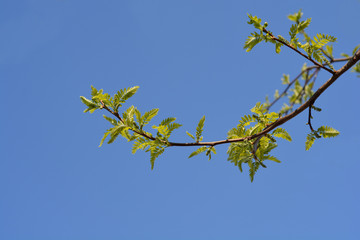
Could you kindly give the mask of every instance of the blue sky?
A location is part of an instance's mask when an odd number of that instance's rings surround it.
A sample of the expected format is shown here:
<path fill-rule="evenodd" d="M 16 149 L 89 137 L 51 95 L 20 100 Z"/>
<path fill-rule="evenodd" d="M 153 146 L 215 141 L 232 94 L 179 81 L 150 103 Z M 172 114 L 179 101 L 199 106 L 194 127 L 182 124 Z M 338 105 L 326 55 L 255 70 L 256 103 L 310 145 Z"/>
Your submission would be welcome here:
<path fill-rule="evenodd" d="M 131 154 L 131 145 L 120 138 L 113 144 L 98 148 L 101 137 L 109 125 L 102 117 L 102 111 L 91 115 L 83 113 L 84 106 L 79 99 L 80 95 L 89 96 L 91 84 L 111 93 L 123 88 L 137 85 L 141 88 L 126 106 L 135 105 L 142 111 L 161 108 L 154 124 L 169 116 L 175 117 L 184 126 L 176 131 L 172 139 L 178 141 L 189 141 L 184 131 L 193 131 L 202 115 L 206 116 L 204 136 L 207 141 L 224 139 L 228 130 L 235 126 L 240 118 L 267 95 L 272 96 L 276 89 L 282 89 L 280 78 L 285 73 L 295 77 L 305 60 L 284 48 L 279 56 L 271 45 L 262 44 L 247 54 L 243 49 L 243 43 L 253 29 L 247 23 L 247 12 L 258 16 L 268 22 L 270 31 L 286 36 L 291 25 L 286 16 L 303 8 L 304 17 L 312 17 L 309 33 L 313 35 L 319 32 L 334 35 L 338 38 L 334 51 L 336 57 L 342 52 L 350 53 L 358 43 L 358 21 L 359 1 L 279 1 L 167 1 L 163 0 L 141 1 L 92 1 L 62 0 L 13 1 L 5 0 L 0 2 L 0 98 L 2 103 L 0 148 L 2 155 L 0 163 L 0 239 L 262 239 L 359 239 L 360 194 L 358 190 L 360 133 L 358 106 L 360 81 L 353 73 L 346 73 L 318 99 L 317 104 L 324 111 L 314 114 L 314 126 L 329 125 L 342 132 L 338 138 L 317 141 L 309 152 L 305 151 L 304 143 L 308 132 L 306 112 L 284 125 L 292 136 L 293 142 L 280 141 L 275 154 L 283 163 L 268 163 L 268 169 L 260 169 L 252 184 L 247 173 L 242 173 L 227 161 L 226 146 L 218 146 L 216 155 L 210 162 L 203 156 L 187 159 L 193 148 L 171 148 L 156 161 L 155 169 L 151 172 L 148 153 Z M 329 78 L 328 73 L 322 71 L 316 83 L 321 84 Z"/>

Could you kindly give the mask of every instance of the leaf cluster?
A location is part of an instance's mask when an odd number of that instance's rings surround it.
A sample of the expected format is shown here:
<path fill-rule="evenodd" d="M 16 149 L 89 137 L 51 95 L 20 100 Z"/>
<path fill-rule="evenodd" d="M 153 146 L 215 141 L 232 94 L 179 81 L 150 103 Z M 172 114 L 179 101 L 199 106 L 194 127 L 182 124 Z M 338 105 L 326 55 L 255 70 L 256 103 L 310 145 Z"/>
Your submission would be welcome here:
<path fill-rule="evenodd" d="M 198 143 L 203 139 L 202 133 L 203 131 L 205 119 L 205 116 L 203 116 L 200 120 L 196 128 L 196 132 L 195 136 L 188 132 L 186 132 L 188 136 L 189 136 Z M 202 146 L 190 154 L 188 158 L 192 158 L 192 157 L 204 152 L 206 153 L 206 156 L 208 156 L 208 159 L 211 160 L 211 153 L 212 153 L 216 154 L 216 150 L 214 146 Z"/>
<path fill-rule="evenodd" d="M 289 32 L 290 39 L 289 40 L 284 37 L 280 35 L 274 37 L 272 33 L 265 28 L 269 25 L 267 23 L 261 24 L 261 19 L 256 16 L 252 16 L 251 14 L 248 14 L 249 19 L 248 23 L 254 26 L 260 32 L 254 32 L 249 36 L 245 42 L 244 48 L 248 52 L 252 50 L 257 44 L 263 41 L 268 42 L 275 44 L 275 49 L 276 53 L 280 53 L 281 48 L 284 44 L 292 48 L 296 49 L 300 48 L 307 54 L 310 59 L 315 59 L 318 63 L 322 64 L 324 63 L 330 67 L 334 71 L 335 71 L 332 65 L 323 53 L 325 48 L 329 53 L 328 57 L 332 56 L 332 48 L 330 49 L 327 45 L 328 43 L 336 41 L 336 38 L 332 36 L 324 34 L 317 34 L 312 38 L 304 31 L 309 26 L 311 22 L 311 18 L 301 21 L 302 13 L 300 9 L 299 12 L 293 14 L 288 16 L 289 19 L 295 23 L 291 25 Z M 298 36 L 299 34 L 304 35 L 304 40 L 300 41 Z"/>
<path fill-rule="evenodd" d="M 91 101 L 82 96 L 81 95 L 81 100 L 88 108 L 83 112 L 88 112 L 92 113 L 96 110 L 106 108 L 112 115 L 118 117 L 116 119 L 103 115 L 104 118 L 114 126 L 110 128 L 104 133 L 99 146 L 102 146 L 105 140 L 108 139 L 108 144 L 113 143 L 119 135 L 129 141 L 135 142 L 133 144 L 132 153 L 134 153 L 140 149 L 150 153 L 151 168 L 153 169 L 156 158 L 160 156 L 168 145 L 168 140 L 174 130 L 182 126 L 181 124 L 175 122 L 176 118 L 171 117 L 164 119 L 159 125 L 155 125 L 151 128 L 156 130 L 155 135 L 143 129 L 158 113 L 159 109 L 153 109 L 142 114 L 136 107 L 131 106 L 120 115 L 119 112 L 119 108 L 131 97 L 135 94 L 138 88 L 137 86 L 120 90 L 112 97 L 108 94 L 103 92 L 103 90 L 98 90 L 92 86 L 91 96 L 92 95 Z"/>
<path fill-rule="evenodd" d="M 249 137 L 259 133 L 266 129 L 267 127 L 278 119 L 280 115 L 274 112 L 268 112 L 265 106 L 258 102 L 250 111 L 254 114 L 243 116 L 236 128 L 231 129 L 228 133 L 228 139 L 237 139 L 241 138 L 245 139 L 244 141 L 232 143 L 230 145 L 227 152 L 229 155 L 228 160 L 240 169 L 241 173 L 243 170 L 242 163 L 248 164 L 249 168 L 249 175 L 252 182 L 255 174 L 260 166 L 266 167 L 263 162 L 266 160 L 272 160 L 270 161 L 281 162 L 275 157 L 270 154 L 271 150 L 277 147 L 276 138 L 281 138 L 291 142 L 292 139 L 286 130 L 282 128 L 278 128 L 267 134 L 262 135 L 254 139 L 247 140 Z"/>
<path fill-rule="evenodd" d="M 306 140 L 305 145 L 305 149 L 308 150 L 311 148 L 316 139 L 325 138 L 335 137 L 340 134 L 338 133 L 340 132 L 335 129 L 327 126 L 322 126 L 308 134 Z"/>

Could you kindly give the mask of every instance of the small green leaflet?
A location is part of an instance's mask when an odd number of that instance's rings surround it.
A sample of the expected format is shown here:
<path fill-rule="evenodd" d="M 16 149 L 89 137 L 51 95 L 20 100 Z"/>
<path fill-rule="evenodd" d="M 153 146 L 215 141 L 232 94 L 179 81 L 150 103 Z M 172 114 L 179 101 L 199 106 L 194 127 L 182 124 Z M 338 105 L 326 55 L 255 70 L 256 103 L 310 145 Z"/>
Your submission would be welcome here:
<path fill-rule="evenodd" d="M 307 152 L 312 146 L 315 141 L 316 137 L 315 137 L 314 133 L 309 133 L 307 136 L 305 144 L 305 148 Z"/>
<path fill-rule="evenodd" d="M 103 138 L 101 140 L 99 147 L 101 147 L 103 143 L 110 133 L 110 141 L 109 139 L 108 144 L 112 143 L 116 139 L 118 135 L 122 133 L 123 130 L 128 129 L 128 127 L 124 125 L 118 125 L 114 127 L 107 130 L 104 134 Z"/>
<path fill-rule="evenodd" d="M 108 117 L 105 115 L 102 116 L 113 125 L 116 126 L 117 125 L 117 121 L 115 119 Z"/>
<path fill-rule="evenodd" d="M 264 160 L 269 160 L 279 163 L 281 163 L 281 161 L 276 158 L 276 157 L 268 155 L 265 155 L 264 158 Z"/>
<path fill-rule="evenodd" d="M 196 141 L 199 142 L 202 135 L 204 124 L 205 120 L 205 116 L 203 116 L 200 120 L 196 129 Z"/>
<path fill-rule="evenodd" d="M 142 117 L 142 121 L 143 125 L 145 125 L 149 123 L 151 119 L 157 115 L 159 110 L 160 109 L 153 109 L 147 112 L 145 112 L 145 113 Z"/>
<path fill-rule="evenodd" d="M 190 158 L 199 154 L 207 150 L 207 147 L 205 146 L 203 146 L 199 148 L 195 151 L 190 154 L 188 158 Z"/>
<path fill-rule="evenodd" d="M 284 129 L 282 128 L 279 128 L 275 129 L 272 133 L 273 136 L 280 138 L 282 138 L 290 142 L 292 141 L 292 139 L 288 132 Z"/>
<path fill-rule="evenodd" d="M 95 110 L 100 108 L 100 106 L 99 106 L 91 101 L 91 100 L 84 98 L 86 97 L 80 96 L 81 101 L 85 104 L 88 108 L 84 110 L 85 113 L 89 111 L 91 113 L 93 113 Z"/>
<path fill-rule="evenodd" d="M 275 45 L 275 50 L 277 54 L 278 52 L 278 55 L 281 51 L 281 47 L 283 44 L 276 42 Z"/>
<path fill-rule="evenodd" d="M 150 153 L 151 159 L 150 157 L 151 169 L 152 171 L 154 168 L 154 164 L 157 157 L 158 159 L 159 155 L 160 155 L 164 152 L 165 148 L 161 146 L 157 146 L 153 148 L 150 148 Z"/>
<path fill-rule="evenodd" d="M 301 8 L 298 12 L 290 15 L 288 15 L 288 19 L 297 23 L 299 23 L 300 20 L 303 14 L 301 10 Z"/>
<path fill-rule="evenodd" d="M 195 137 L 190 133 L 186 131 L 186 134 L 192 138 L 194 141 L 195 139 Z"/>
<path fill-rule="evenodd" d="M 248 14 L 248 18 L 251 19 L 246 23 L 250 24 L 254 25 L 253 26 L 261 31 L 263 30 L 263 25 L 262 27 L 261 22 L 262 20 L 256 16 L 252 16 L 251 14 Z"/>
<path fill-rule="evenodd" d="M 195 151 L 190 154 L 188 158 L 192 158 L 192 157 L 197 155 L 201 153 L 206 151 L 206 156 L 208 156 L 210 161 L 211 157 L 211 153 L 212 151 L 215 155 L 216 153 L 216 151 L 214 147 L 213 146 L 207 147 L 208 146 L 203 146 L 199 148 Z"/>
<path fill-rule="evenodd" d="M 245 48 L 247 53 L 248 52 L 252 50 L 252 48 L 253 48 L 259 43 L 263 40 L 261 36 L 260 38 L 260 35 L 256 33 L 251 33 L 251 36 L 248 36 L 247 40 L 245 41 L 244 50 Z"/>
<path fill-rule="evenodd" d="M 290 75 L 283 74 L 283 77 L 281 78 L 282 82 L 282 84 L 286 85 L 290 83 Z"/>
<path fill-rule="evenodd" d="M 318 128 L 317 132 L 325 138 L 326 138 L 334 137 L 340 134 L 340 132 L 333 128 L 326 126 L 322 126 Z"/>
<path fill-rule="evenodd" d="M 360 44 L 358 45 L 353 49 L 352 54 L 352 55 L 356 55 L 355 54 L 360 47 Z"/>
<path fill-rule="evenodd" d="M 275 100 L 277 98 L 279 98 L 279 92 L 277 88 L 274 95 Z"/>

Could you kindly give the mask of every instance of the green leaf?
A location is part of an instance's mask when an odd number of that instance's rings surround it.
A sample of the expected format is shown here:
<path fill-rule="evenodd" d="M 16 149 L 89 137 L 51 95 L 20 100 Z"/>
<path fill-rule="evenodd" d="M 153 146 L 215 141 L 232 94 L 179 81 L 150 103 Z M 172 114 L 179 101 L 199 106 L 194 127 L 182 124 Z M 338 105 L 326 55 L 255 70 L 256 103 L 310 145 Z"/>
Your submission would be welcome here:
<path fill-rule="evenodd" d="M 274 95 L 275 100 L 277 98 L 279 98 L 279 92 L 277 88 Z"/>
<path fill-rule="evenodd" d="M 352 55 L 356 55 L 355 54 L 360 47 L 360 44 L 358 45 L 353 49 L 352 54 Z"/>
<path fill-rule="evenodd" d="M 305 144 L 306 151 L 308 151 L 311 147 L 313 144 L 315 140 L 316 139 L 314 134 L 313 133 L 309 133 L 307 136 Z"/>
<path fill-rule="evenodd" d="M 355 72 L 358 73 L 357 77 L 360 77 L 360 62 L 358 62 L 351 70 L 351 72 Z"/>
<path fill-rule="evenodd" d="M 248 164 L 250 169 L 249 170 L 249 174 L 251 182 L 253 182 L 255 174 L 259 168 L 260 164 L 259 162 L 254 162 L 254 163 L 251 161 L 249 161 Z"/>
<path fill-rule="evenodd" d="M 326 126 L 322 126 L 318 128 L 317 132 L 325 138 L 326 138 L 334 137 L 340 134 L 340 132 L 333 128 Z"/>
<path fill-rule="evenodd" d="M 159 124 L 162 125 L 168 125 L 177 119 L 173 117 L 170 117 L 165 119 Z"/>
<path fill-rule="evenodd" d="M 276 54 L 277 52 L 279 54 L 281 51 L 281 46 L 284 44 L 276 42 L 275 47 Z"/>
<path fill-rule="evenodd" d="M 157 147 L 151 149 L 150 154 L 151 158 L 150 159 L 151 166 L 151 170 L 153 170 L 155 161 L 159 156 L 160 155 L 164 152 L 165 148 L 161 146 L 157 146 Z"/>
<path fill-rule="evenodd" d="M 188 158 L 190 158 L 199 154 L 207 150 L 209 148 L 205 146 L 203 146 L 199 148 L 198 149 L 190 154 Z"/>
<path fill-rule="evenodd" d="M 301 8 L 298 12 L 290 15 L 288 15 L 288 19 L 297 23 L 299 23 L 300 20 L 303 14 L 301 10 Z"/>
<path fill-rule="evenodd" d="M 286 85 L 290 83 L 290 75 L 283 74 L 283 77 L 281 78 L 282 82 L 282 84 Z"/>
<path fill-rule="evenodd" d="M 316 111 L 319 112 L 323 111 L 322 110 L 321 108 L 316 107 L 312 105 L 311 108 Z"/>
<path fill-rule="evenodd" d="M 91 94 L 92 96 L 96 96 L 98 94 L 98 90 L 94 87 L 91 85 L 91 90 L 92 88 Z M 102 91 L 102 90 L 101 89 L 101 91 Z"/>
<path fill-rule="evenodd" d="M 84 110 L 85 113 L 89 111 L 91 113 L 93 113 L 95 110 L 100 108 L 100 106 L 99 106 L 90 100 L 85 98 L 86 97 L 80 96 L 81 101 L 85 104 L 88 108 Z"/>
<path fill-rule="evenodd" d="M 186 131 L 186 134 L 192 138 L 194 141 L 195 139 L 195 137 L 190 133 Z"/>
<path fill-rule="evenodd" d="M 181 127 L 182 125 L 178 123 L 172 123 L 168 125 L 169 131 L 170 135 L 172 131 Z"/>
<path fill-rule="evenodd" d="M 275 129 L 272 133 L 273 136 L 280 138 L 282 138 L 290 142 L 292 141 L 292 139 L 288 132 L 284 129 L 282 128 L 279 128 Z"/>
<path fill-rule="evenodd" d="M 281 161 L 276 158 L 276 157 L 268 155 L 264 156 L 265 161 L 266 160 L 270 160 L 278 163 L 281 163 Z"/>
<path fill-rule="evenodd" d="M 240 121 L 239 119 L 240 125 L 245 126 L 249 125 L 251 122 L 255 122 L 257 120 L 251 115 L 244 115 L 243 118 L 242 116 Z"/>
<path fill-rule="evenodd" d="M 333 58 L 333 46 L 331 45 L 327 45 L 326 47 L 325 45 L 325 50 L 324 50 L 329 56 Z"/>
<path fill-rule="evenodd" d="M 247 39 L 245 42 L 244 49 L 246 49 L 246 52 L 248 52 L 252 50 L 255 46 L 263 40 L 261 36 L 260 35 L 256 33 L 252 33 L 250 37 L 249 35 Z"/>
<path fill-rule="evenodd" d="M 140 137 L 133 143 L 132 150 L 132 154 L 135 154 L 137 150 L 141 149 L 143 150 L 147 148 L 148 147 L 150 147 L 152 143 L 147 139 L 144 138 L 144 137 Z"/>
<path fill-rule="evenodd" d="M 262 116 L 267 110 L 264 106 L 264 105 L 259 102 L 250 110 L 250 111 L 260 116 Z"/>
<path fill-rule="evenodd" d="M 199 141 L 201 136 L 202 136 L 203 129 L 205 120 L 205 116 L 203 116 L 200 120 L 197 126 L 196 131 L 196 139 L 197 143 Z"/>
<path fill-rule="evenodd" d="M 110 141 L 109 139 L 108 144 L 110 144 L 115 141 L 119 134 L 121 134 L 122 131 L 128 128 L 128 127 L 123 125 L 120 125 L 113 127 L 110 133 Z"/>
<path fill-rule="evenodd" d="M 103 138 L 101 139 L 99 147 L 100 147 L 104 144 L 103 143 L 107 137 L 111 132 L 111 129 L 109 129 L 109 131 L 108 129 L 106 133 L 105 131 Z"/>
<path fill-rule="evenodd" d="M 116 126 L 118 122 L 116 122 L 118 121 L 114 119 L 106 116 L 107 115 L 103 115 L 103 117 L 113 125 Z"/>
<path fill-rule="evenodd" d="M 299 23 L 297 29 L 298 32 L 301 32 L 310 25 L 311 21 L 311 18 L 310 18 L 306 19 L 306 20 Z"/>
<path fill-rule="evenodd" d="M 124 124 L 125 124 L 130 127 L 134 127 L 134 120 L 135 108 L 134 106 L 130 106 L 122 115 L 123 115 Z"/>
<path fill-rule="evenodd" d="M 262 31 L 263 29 L 263 25 L 261 25 L 261 22 L 262 20 L 256 16 L 252 16 L 251 14 L 248 14 L 249 21 L 247 23 L 254 26 L 256 28 Z"/>
<path fill-rule="evenodd" d="M 322 53 L 319 49 L 314 49 L 314 52 L 313 50 L 312 54 L 314 58 L 317 62 L 322 63 L 325 58 L 324 57 Z"/>
<path fill-rule="evenodd" d="M 144 125 L 148 124 L 152 118 L 156 116 L 158 113 L 159 109 L 153 109 L 147 112 L 145 112 L 145 113 L 142 117 L 142 121 Z"/>
<path fill-rule="evenodd" d="M 154 126 L 151 128 L 158 130 L 158 133 L 162 135 L 167 138 L 169 135 L 169 130 L 168 126 L 164 125 L 160 125 L 158 126 Z"/>
<path fill-rule="evenodd" d="M 140 128 L 142 128 L 143 122 L 142 120 L 140 111 L 136 108 L 134 109 L 136 118 L 140 126 Z"/>
<path fill-rule="evenodd" d="M 139 87 L 140 86 L 135 86 L 133 87 L 122 89 L 115 94 L 114 99 L 115 99 L 121 103 L 123 103 L 128 99 L 134 95 L 137 91 Z"/>

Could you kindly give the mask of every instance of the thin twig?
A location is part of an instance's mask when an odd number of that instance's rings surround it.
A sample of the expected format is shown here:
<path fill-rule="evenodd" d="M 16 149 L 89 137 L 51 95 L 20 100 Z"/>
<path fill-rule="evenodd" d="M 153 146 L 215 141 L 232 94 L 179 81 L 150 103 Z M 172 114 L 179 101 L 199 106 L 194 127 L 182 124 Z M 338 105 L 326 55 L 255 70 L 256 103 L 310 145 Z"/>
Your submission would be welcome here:
<path fill-rule="evenodd" d="M 307 123 L 309 126 L 312 132 L 314 132 L 315 131 L 312 126 L 311 121 L 312 116 L 311 113 L 312 107 L 314 103 L 311 103 L 308 108 L 309 108 L 308 117 L 308 123 Z"/>
<path fill-rule="evenodd" d="M 318 70 L 316 75 L 317 75 L 321 67 L 314 65 L 312 66 L 307 67 L 298 74 L 287 86 L 279 96 L 280 97 L 275 98 L 269 105 L 266 109 L 268 110 L 281 98 L 286 95 L 286 94 L 289 89 L 296 81 L 301 75 L 307 71 L 312 69 L 317 68 L 317 70 Z M 331 63 L 338 62 L 347 61 L 351 59 L 351 57 L 345 57 L 347 58 L 343 58 L 333 59 L 330 61 Z M 328 65 L 326 62 L 324 65 Z"/>
<path fill-rule="evenodd" d="M 263 32 L 268 33 L 271 38 L 272 39 L 280 43 L 281 43 L 286 46 L 293 50 L 305 58 L 312 62 L 319 67 L 320 67 L 332 74 L 336 73 L 335 72 L 328 68 L 327 68 L 323 65 L 317 62 L 311 58 L 307 56 L 301 52 L 297 49 L 283 41 L 277 38 L 270 32 L 266 29 L 264 27 Z"/>

